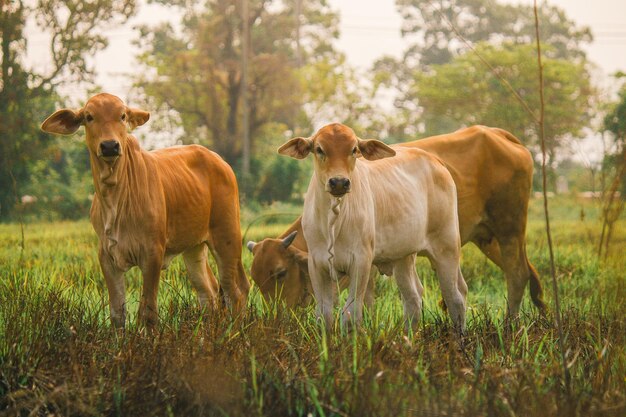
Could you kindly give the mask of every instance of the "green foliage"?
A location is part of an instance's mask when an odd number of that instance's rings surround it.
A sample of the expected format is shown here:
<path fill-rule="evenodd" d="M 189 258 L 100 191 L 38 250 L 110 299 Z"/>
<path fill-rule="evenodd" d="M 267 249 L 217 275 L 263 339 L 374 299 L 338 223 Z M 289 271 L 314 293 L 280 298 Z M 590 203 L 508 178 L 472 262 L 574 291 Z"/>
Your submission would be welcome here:
<path fill-rule="evenodd" d="M 149 70 L 136 80 L 136 85 L 142 89 L 153 108 L 160 108 L 169 116 L 174 109 L 174 123 L 182 127 L 185 135 L 180 138 L 183 143 L 198 142 L 209 146 L 234 165 L 242 154 L 241 97 L 243 23 L 241 19 L 240 2 L 235 3 L 225 0 L 211 0 L 199 9 L 194 2 L 163 1 L 180 7 L 184 16 L 182 33 L 178 36 L 169 22 L 157 27 L 142 27 L 139 45 L 143 51 L 138 60 Z M 297 126 L 308 125 L 302 109 L 307 85 L 303 84 L 297 69 L 300 63 L 306 66 L 319 60 L 331 59 L 335 53 L 332 43 L 337 35 L 337 16 L 330 9 L 326 1 L 303 1 L 300 23 L 300 49 L 294 42 L 297 28 L 292 2 L 268 1 L 254 1 L 249 3 L 250 19 L 247 23 L 250 33 L 251 54 L 249 58 L 249 89 L 250 127 L 252 147 L 267 124 L 284 124 L 293 130 Z"/>
<path fill-rule="evenodd" d="M 455 57 L 468 51 L 467 45 L 460 39 L 450 23 L 470 44 L 493 41 L 526 44 L 533 43 L 535 36 L 535 24 L 532 4 L 509 4 L 495 0 L 447 0 L 439 1 L 409 0 L 395 0 L 404 19 L 403 34 L 410 34 L 419 40 L 406 51 L 405 62 L 418 61 L 422 70 L 434 65 L 448 63 Z M 564 58 L 577 61 L 584 60 L 585 54 L 581 46 L 592 41 L 590 29 L 586 27 L 578 28 L 562 9 L 544 2 L 539 5 L 539 23 L 543 42 L 552 46 L 551 57 Z"/>
<path fill-rule="evenodd" d="M 616 142 L 623 144 L 626 142 L 626 82 L 620 89 L 617 102 L 613 103 L 604 118 L 603 123 L 604 130 L 611 132 L 614 136 Z M 626 78 L 625 74 L 620 76 Z"/>
<path fill-rule="evenodd" d="M 436 1 L 414 0 L 397 0 L 396 4 L 403 17 L 403 34 L 416 41 L 404 53 L 402 59 L 383 57 L 374 64 L 375 87 L 390 89 L 395 98 L 394 102 L 398 116 L 389 121 L 392 136 L 420 136 L 434 133 L 439 134 L 455 130 L 469 119 L 481 119 L 473 116 L 475 107 L 483 110 L 488 104 L 501 109 L 503 119 L 512 125 L 518 112 L 517 104 L 510 109 L 512 95 L 491 77 L 489 83 L 479 77 L 487 71 L 482 61 L 469 59 L 471 45 L 482 45 L 482 53 L 489 44 L 496 49 L 515 50 L 534 43 L 535 31 L 532 4 L 510 4 L 495 0 L 450 0 Z M 570 88 L 588 97 L 589 76 L 585 70 L 586 60 L 583 45 L 593 40 L 589 28 L 579 27 L 559 8 L 543 2 L 539 8 L 539 21 L 542 43 L 549 46 L 543 53 L 554 62 L 567 62 L 572 67 L 581 67 L 574 73 L 582 75 L 582 79 L 570 79 L 572 71 L 553 66 L 551 77 L 560 84 L 555 89 L 563 91 Z M 449 68 L 449 72 L 441 73 L 441 77 L 451 77 L 439 92 L 443 96 L 450 94 L 450 99 L 458 99 L 464 90 L 467 94 L 463 98 L 464 103 L 455 102 L 456 112 L 433 118 L 428 103 L 423 102 L 419 82 L 421 75 L 430 75 L 433 68 L 442 72 L 442 66 L 465 61 L 465 68 Z M 487 60 L 492 66 L 499 66 L 504 78 L 513 84 L 518 74 L 525 79 L 524 89 L 517 91 L 524 97 L 539 88 L 536 81 L 531 86 L 526 82 L 536 78 L 536 54 L 529 50 L 526 55 L 518 55 L 519 61 L 501 61 Z M 546 102 L 547 108 L 563 104 L 558 99 Z M 529 135 L 526 130 L 511 130 L 517 136 Z M 480 96 L 471 95 L 479 84 L 483 89 Z M 554 118 L 546 121 L 546 127 L 562 121 Z M 484 97 L 488 89 L 495 89 L 494 96 Z M 492 101 L 508 94 L 504 101 Z M 426 132 L 420 130 L 423 123 L 427 123 Z M 490 58 L 504 59 L 508 57 L 498 55 Z M 457 88 L 457 91 L 445 91 L 443 88 Z M 586 100 L 573 95 L 572 100 Z M 476 84 L 463 85 L 466 80 Z M 422 111 L 431 113 L 423 118 Z M 574 121 L 578 127 L 584 121 Z M 530 108 L 538 108 L 534 101 Z M 564 109 L 561 114 L 570 116 Z"/>
<path fill-rule="evenodd" d="M 626 284 L 626 261 L 618 249 L 603 264 L 592 254 L 599 227 L 595 204 L 557 198 L 552 205 L 557 268 L 561 290 L 567 359 L 572 377 L 572 395 L 568 397 L 562 384 L 558 341 L 551 314 L 544 318 L 537 315 L 527 296 L 519 322 L 504 323 L 505 291 L 503 275 L 472 246 L 464 247 L 462 268 L 469 285 L 468 335 L 463 349 L 459 349 L 447 317 L 436 305 L 440 294 L 436 277 L 424 258 L 416 264 L 425 287 L 424 316 L 415 335 L 406 335 L 402 325 L 402 303 L 393 279 L 378 278 L 376 307 L 367 313 L 363 328 L 352 333 L 339 328 L 327 333 L 320 329 L 312 307 L 291 312 L 278 305 L 266 305 L 253 287 L 247 313 L 235 320 L 225 308 L 200 311 L 181 259 L 176 259 L 162 275 L 159 303 L 160 326 L 152 333 L 133 324 L 140 297 L 141 278 L 136 269 L 127 275 L 128 305 L 132 320 L 125 332 L 117 332 L 109 325 L 106 287 L 97 261 L 97 238 L 86 221 L 27 225 L 25 252 L 19 252 L 19 225 L 0 225 L 0 407 L 6 415 L 38 414 L 96 416 L 125 415 L 178 416 L 219 415 L 320 415 L 407 416 L 421 415 L 494 416 L 623 416 L 626 387 L 626 333 L 622 295 Z M 540 200 L 531 202 L 528 247 L 530 258 L 544 278 L 550 272 Z M 281 232 L 287 226 L 252 227 L 248 237 L 254 240 Z M 616 247 L 626 245 L 626 230 L 616 231 Z M 582 207 L 590 214 L 582 223 L 577 214 Z M 251 255 L 244 249 L 245 269 L 249 270 Z M 550 300 L 550 287 L 546 285 L 546 300 Z"/>
<path fill-rule="evenodd" d="M 11 86 L 0 91 L 0 220 L 7 220 L 12 216 L 22 194 L 30 179 L 32 166 L 51 151 L 50 140 L 48 136 L 39 130 L 38 123 L 54 110 L 54 95 L 47 93 L 33 94 L 27 87 L 27 79 L 15 80 L 15 71 L 11 79 Z"/>
<path fill-rule="evenodd" d="M 260 185 L 257 189 L 257 193 L 256 197 L 259 202 L 264 203 L 272 203 L 276 201 L 287 201 L 291 200 L 295 185 L 300 176 L 300 163 L 294 159 L 276 156 L 265 171 L 260 181 Z"/>
<path fill-rule="evenodd" d="M 508 88 L 484 65 L 475 53 L 468 52 L 443 65 L 432 65 L 430 73 L 416 73 L 413 96 L 418 97 L 423 108 L 423 119 L 426 124 L 426 134 L 434 134 L 441 125 L 447 121 L 463 125 L 480 124 L 499 127 L 513 132 L 528 145 L 537 145 L 536 116 L 530 115 Z M 582 128 L 587 126 L 592 93 L 589 74 L 584 64 L 562 59 L 544 57 L 545 132 L 547 149 L 551 157 L 566 138 L 579 135 Z M 497 74 L 506 80 L 535 113 L 539 106 L 539 94 L 535 56 L 536 52 L 534 46 L 507 44 L 496 46 L 480 43 L 476 48 L 477 53 L 493 66 Z"/>
<path fill-rule="evenodd" d="M 299 71 L 302 83 L 306 87 L 302 102 L 306 104 L 305 109 L 311 120 L 306 126 L 311 125 L 318 126 L 323 123 L 338 122 L 345 124 L 353 128 L 357 134 L 366 137 L 378 137 L 386 122 L 377 105 L 374 95 L 376 91 L 369 83 L 368 78 L 348 65 L 343 54 L 335 57 L 324 57 L 306 65 Z M 307 136 L 313 133 L 311 127 L 307 130 L 301 129 L 299 134 Z"/>
<path fill-rule="evenodd" d="M 123 22 L 135 12 L 135 0 L 71 0 L 67 1 L 51 0 L 41 0 L 37 2 L 18 1 L 0 2 L 0 42 L 1 46 L 0 89 L 0 220 L 6 220 L 11 217 L 19 199 L 31 181 L 35 164 L 39 173 L 44 169 L 37 163 L 51 153 L 56 152 L 54 142 L 39 130 L 39 125 L 55 108 L 55 103 L 59 98 L 56 93 L 56 88 L 64 83 L 90 81 L 95 70 L 88 65 L 86 58 L 107 46 L 107 41 L 101 34 L 103 26 Z M 51 36 L 50 51 L 52 55 L 51 65 L 45 71 L 25 67 L 26 41 L 23 32 L 28 18 L 32 19 L 39 29 Z"/>
<path fill-rule="evenodd" d="M 84 137 L 64 137 L 59 139 L 46 156 L 32 164 L 29 183 L 23 188 L 23 194 L 37 197 L 37 201 L 22 206 L 24 217 L 28 220 L 45 220 L 78 219 L 87 217 L 91 203 L 91 197 L 94 193 L 88 152 L 85 146 Z"/>
<path fill-rule="evenodd" d="M 619 183 L 614 189 L 620 190 L 622 201 L 626 195 L 626 93 L 626 83 L 624 83 L 619 90 L 617 101 L 609 104 L 609 108 L 603 119 L 603 129 L 611 133 L 613 140 L 613 145 L 604 157 L 602 168 L 602 175 L 606 178 L 612 178 Z M 626 74 L 618 73 L 615 78 L 626 78 Z"/>

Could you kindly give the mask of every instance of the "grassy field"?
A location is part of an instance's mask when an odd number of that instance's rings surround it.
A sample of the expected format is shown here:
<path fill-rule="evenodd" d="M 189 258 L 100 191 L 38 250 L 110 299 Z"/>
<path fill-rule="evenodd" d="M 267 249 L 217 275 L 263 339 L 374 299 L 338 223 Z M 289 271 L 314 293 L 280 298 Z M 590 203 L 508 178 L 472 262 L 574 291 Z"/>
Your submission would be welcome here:
<path fill-rule="evenodd" d="M 97 239 L 87 221 L 25 225 L 25 250 L 20 249 L 20 225 L 0 225 L 0 415 L 151 416 L 244 415 L 467 416 L 481 415 L 496 416 L 626 415 L 626 232 L 623 218 L 618 224 L 609 258 L 601 263 L 595 255 L 599 232 L 597 208 L 593 203 L 559 199 L 552 201 L 552 222 L 569 370 L 572 377 L 570 394 L 564 387 L 553 315 L 539 316 L 526 295 L 520 320 L 510 325 L 503 324 L 506 292 L 502 273 L 471 246 L 464 248 L 462 268 L 469 286 L 468 334 L 465 349 L 459 349 L 445 314 L 438 308 L 439 290 L 429 265 L 420 259 L 417 266 L 426 290 L 424 317 L 415 335 L 403 332 L 401 299 L 393 280 L 378 279 L 376 304 L 360 330 L 348 334 L 338 327 L 329 335 L 319 329 L 312 307 L 291 312 L 275 305 L 266 305 L 253 288 L 246 315 L 234 320 L 224 309 L 200 312 L 180 259 L 162 274 L 159 298 L 160 325 L 153 333 L 134 325 L 141 281 L 137 270 L 126 275 L 131 324 L 124 333 L 113 330 L 109 323 L 106 291 L 96 256 Z M 552 305 L 548 255 L 540 200 L 532 202 L 528 235 L 529 257 L 541 274 L 547 302 Z M 279 234 L 286 224 L 262 225 L 258 223 L 247 232 L 250 240 Z M 251 258 L 246 250 L 244 261 L 248 271 Z"/>

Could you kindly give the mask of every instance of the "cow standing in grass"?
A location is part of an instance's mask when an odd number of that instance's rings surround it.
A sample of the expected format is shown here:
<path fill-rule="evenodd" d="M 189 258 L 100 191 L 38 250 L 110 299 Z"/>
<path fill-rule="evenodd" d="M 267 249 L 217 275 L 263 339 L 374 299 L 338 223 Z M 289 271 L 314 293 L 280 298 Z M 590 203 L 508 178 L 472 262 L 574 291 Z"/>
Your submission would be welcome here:
<path fill-rule="evenodd" d="M 444 300 L 457 331 L 463 332 L 465 327 L 465 301 L 467 288 L 460 269 L 460 241 L 455 184 L 449 172 L 437 158 L 419 149 L 397 147 L 391 148 L 378 140 L 360 140 L 349 127 L 339 124 L 331 124 L 322 128 L 310 138 L 293 138 L 278 149 L 280 154 L 303 160 L 311 152 L 314 156 L 314 173 L 305 197 L 302 225 L 309 251 L 308 268 L 319 314 L 329 327 L 332 323 L 335 280 L 344 275 L 349 277 L 349 295 L 342 312 L 342 323 L 357 324 L 362 320 L 363 307 L 373 264 L 385 269 L 392 268 L 402 295 L 406 323 L 409 327 L 421 314 L 423 288 L 415 271 L 415 255 L 426 255 L 436 270 Z"/>
<path fill-rule="evenodd" d="M 216 259 L 222 288 L 227 301 L 237 312 L 244 307 L 249 288 L 241 260 L 241 236 L 239 218 L 238 188 L 234 174 L 229 165 L 216 154 L 200 146 L 180 146 L 149 152 L 142 150 L 137 139 L 127 132 L 149 120 L 149 113 L 125 106 L 119 98 L 109 94 L 99 94 L 89 99 L 83 108 L 78 110 L 64 109 L 56 112 L 44 121 L 41 128 L 47 132 L 66 135 L 76 132 L 80 126 L 85 126 L 87 147 L 89 151 L 95 191 L 91 212 L 91 222 L 100 240 L 98 255 L 109 293 L 111 319 L 114 325 L 124 327 L 126 318 L 124 273 L 133 266 L 139 266 L 143 276 L 143 288 L 139 310 L 139 321 L 152 326 L 158 321 L 157 298 L 160 271 L 166 267 L 174 256 L 181 253 L 201 305 L 213 303 L 218 295 L 218 283 L 207 262 L 208 246 Z"/>
<path fill-rule="evenodd" d="M 398 145 L 422 149 L 439 157 L 451 173 L 457 188 L 459 223 L 462 244 L 472 242 L 505 273 L 508 291 L 508 311 L 510 316 L 517 316 L 526 284 L 530 282 L 530 295 L 534 304 L 543 311 L 545 307 L 542 297 L 542 289 L 537 272 L 528 259 L 526 252 L 526 230 L 528 203 L 532 184 L 533 162 L 530 153 L 513 134 L 501 129 L 482 126 L 471 126 L 452 133 L 435 136 Z M 312 288 L 308 274 L 307 257 L 308 247 L 303 237 L 301 219 L 300 217 L 277 239 L 267 238 L 257 243 L 249 241 L 248 248 L 255 254 L 250 271 L 264 298 L 271 299 L 277 296 L 290 307 L 305 305 L 311 301 Z"/>

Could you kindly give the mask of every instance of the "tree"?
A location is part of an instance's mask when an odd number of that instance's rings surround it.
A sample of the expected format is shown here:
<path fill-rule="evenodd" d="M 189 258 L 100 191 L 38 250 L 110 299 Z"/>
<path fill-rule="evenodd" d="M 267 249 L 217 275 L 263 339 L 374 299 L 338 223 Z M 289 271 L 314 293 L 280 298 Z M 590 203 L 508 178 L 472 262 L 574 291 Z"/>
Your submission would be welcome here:
<path fill-rule="evenodd" d="M 249 25 L 251 50 L 249 76 L 250 128 L 253 150 L 260 131 L 266 123 L 281 123 L 292 129 L 306 122 L 302 108 L 305 91 L 303 84 L 306 80 L 298 68 L 299 61 L 307 65 L 329 59 L 334 53 L 332 42 L 336 36 L 337 16 L 330 11 L 326 1 L 302 1 L 302 13 L 299 21 L 295 16 L 292 2 L 265 0 L 250 1 L 250 17 L 248 22 L 242 22 L 240 7 L 241 3 L 228 0 L 209 0 L 203 8 L 196 7 L 192 1 L 162 1 L 182 10 L 183 17 L 179 35 L 170 23 L 155 27 L 142 27 L 139 44 L 144 51 L 139 58 L 148 71 L 135 81 L 155 108 L 176 111 L 173 115 L 185 133 L 179 138 L 182 143 L 196 142 L 209 146 L 235 166 L 242 153 L 241 134 L 241 63 L 242 25 Z M 297 30 L 300 34 L 300 43 L 295 42 Z"/>
<path fill-rule="evenodd" d="M 536 120 L 492 71 L 484 65 L 475 53 L 468 52 L 443 65 L 432 65 L 429 73 L 419 73 L 415 75 L 414 91 L 409 92 L 409 97 L 419 98 L 426 133 L 433 134 L 445 126 L 447 130 L 460 125 L 481 124 L 500 127 L 515 133 L 528 145 L 537 145 Z M 545 120 L 546 149 L 551 163 L 554 159 L 556 151 L 566 138 L 579 135 L 581 129 L 588 124 L 590 103 L 593 91 L 590 82 L 590 76 L 584 63 L 578 63 L 563 59 L 545 57 L 543 61 L 544 70 Z M 508 81 L 512 87 L 531 109 L 539 109 L 539 95 L 536 74 L 536 62 L 531 58 L 537 54 L 533 45 L 504 44 L 500 47 L 482 43 L 476 46 L 477 53 L 493 66 L 495 72 Z"/>
<path fill-rule="evenodd" d="M 531 44 L 534 37 L 534 17 L 531 5 L 521 5 L 502 4 L 495 0 L 396 0 L 397 7 L 404 20 L 402 30 L 403 36 L 416 41 L 404 52 L 403 58 L 382 57 L 373 65 L 377 87 L 391 88 L 395 96 L 395 105 L 398 110 L 398 134 L 413 135 L 419 134 L 417 127 L 422 121 L 420 95 L 415 82 L 415 75 L 429 72 L 432 66 L 446 64 L 471 50 L 468 44 L 488 43 L 492 45 L 518 45 Z M 585 27 L 579 28 L 560 8 L 543 3 L 539 11 L 539 21 L 543 43 L 551 47 L 546 53 L 546 58 L 563 59 L 581 65 L 585 63 L 585 53 L 581 46 L 592 40 L 591 31 Z M 429 126 L 438 133 L 458 128 L 458 122 L 439 120 L 440 125 L 436 127 L 432 119 Z M 530 56 L 524 59 L 529 61 Z M 460 34 L 467 42 L 462 40 Z"/>
<path fill-rule="evenodd" d="M 617 145 L 618 149 L 622 149 L 626 143 L 626 83 L 620 89 L 617 102 L 613 103 L 604 118 L 603 129 L 611 133 L 614 137 L 615 144 Z M 615 78 L 622 78 L 626 79 L 626 74 L 618 72 Z"/>
<path fill-rule="evenodd" d="M 45 116 L 51 113 L 58 98 L 55 89 L 63 83 L 89 81 L 94 74 L 94 70 L 87 61 L 87 57 L 106 46 L 107 42 L 99 32 L 104 25 L 126 20 L 135 10 L 135 0 L 71 0 L 67 1 L 51 0 L 41 0 L 31 5 L 21 0 L 14 1 L 0 0 L 0 40 L 2 52 L 0 82 L 0 219 L 8 219 L 15 205 L 18 193 L 29 181 L 31 167 L 34 161 L 41 159 L 56 143 L 40 132 L 38 126 Z M 24 36 L 24 29 L 27 19 L 32 19 L 40 30 L 50 35 L 51 68 L 46 72 L 28 68 L 24 59 L 27 49 L 27 41 Z"/>
<path fill-rule="evenodd" d="M 626 204 L 626 88 L 626 83 L 620 89 L 618 101 L 612 104 L 603 121 L 603 128 L 613 135 L 615 146 L 613 152 L 604 156 L 602 176 L 610 178 L 609 186 L 602 190 L 602 230 L 597 255 L 607 257 L 615 223 L 619 220 Z M 626 74 L 619 72 L 615 77 L 624 78 Z"/>
<path fill-rule="evenodd" d="M 300 72 L 305 87 L 304 98 L 304 108 L 313 126 L 319 126 L 325 123 L 334 122 L 340 122 L 349 126 L 364 137 L 378 137 L 386 127 L 385 121 L 376 105 L 375 90 L 357 71 L 346 63 L 344 55 L 338 55 L 333 58 L 320 59 L 305 66 Z M 308 135 L 312 133 L 310 129 L 299 134 Z"/>
<path fill-rule="evenodd" d="M 469 48 L 458 36 L 455 29 L 470 43 L 487 42 L 497 42 L 519 44 L 531 44 L 535 36 L 533 8 L 531 4 L 502 4 L 495 0 L 397 0 L 396 4 L 404 20 L 402 34 L 418 40 L 405 52 L 404 63 L 415 62 L 418 68 L 425 70 L 431 65 L 448 63 L 455 57 L 466 52 Z M 590 29 L 586 27 L 577 28 L 574 22 L 568 18 L 562 9 L 544 3 L 539 10 L 539 25 L 541 29 L 542 41 L 552 47 L 549 56 L 557 58 L 567 58 L 571 60 L 583 60 L 586 56 L 580 45 L 592 41 Z"/>

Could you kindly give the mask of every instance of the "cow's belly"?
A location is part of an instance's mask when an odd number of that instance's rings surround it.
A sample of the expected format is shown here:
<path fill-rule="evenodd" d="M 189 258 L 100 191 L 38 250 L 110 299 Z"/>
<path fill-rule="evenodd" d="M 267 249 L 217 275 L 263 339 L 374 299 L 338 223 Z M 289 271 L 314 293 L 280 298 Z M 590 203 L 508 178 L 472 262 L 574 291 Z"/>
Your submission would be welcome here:
<path fill-rule="evenodd" d="M 168 227 L 166 239 L 166 252 L 169 254 L 179 254 L 190 248 L 209 241 L 210 237 L 209 224 L 209 213 L 207 209 L 206 212 L 199 210 L 193 213 L 190 213 L 172 218 L 168 223 Z"/>
<path fill-rule="evenodd" d="M 402 196 L 396 195 L 384 202 L 377 201 L 377 208 L 375 224 L 375 230 L 374 261 L 379 262 L 388 262 L 397 260 L 421 251 L 425 248 L 426 240 L 426 231 L 428 227 L 428 203 L 423 196 L 414 189 L 406 187 Z"/>
<path fill-rule="evenodd" d="M 477 197 L 473 198 L 459 198 L 458 203 L 459 230 L 462 244 L 464 244 L 471 240 L 479 224 L 484 221 L 485 214 L 484 209 L 484 203 Z"/>
<path fill-rule="evenodd" d="M 372 246 L 367 243 L 366 233 L 361 233 L 358 237 L 353 235 L 350 240 L 341 236 L 336 242 L 331 255 L 326 245 L 323 249 L 311 251 L 310 255 L 316 257 L 324 262 L 328 262 L 338 273 L 337 277 L 348 273 L 354 265 L 361 265 L 363 260 L 368 260 L 368 264 L 381 265 L 381 272 L 391 276 L 391 264 L 412 254 L 421 252 L 426 249 L 423 236 L 424 232 L 420 229 L 419 224 L 410 220 L 397 225 L 388 225 L 384 228 L 384 233 L 378 228 L 373 245 L 373 253 L 367 248 Z"/>
<path fill-rule="evenodd" d="M 150 249 L 146 244 L 141 247 L 131 248 L 121 243 L 114 244 L 110 240 L 106 250 L 106 251 L 113 260 L 115 266 L 120 270 L 125 272 L 135 266 L 141 266 L 144 257 L 153 256 L 161 256 L 161 260 L 162 264 L 161 269 L 167 269 L 173 258 L 185 251 L 183 250 L 166 250 L 162 255 L 154 254 L 150 255 Z"/>
<path fill-rule="evenodd" d="M 207 230 L 205 233 L 200 233 L 192 235 L 182 236 L 177 236 L 176 238 L 172 238 L 168 237 L 166 245 L 166 256 L 174 256 L 182 253 L 189 249 L 201 244 L 208 243 L 209 241 L 209 235 Z"/>
<path fill-rule="evenodd" d="M 420 252 L 426 249 L 425 234 L 424 228 L 415 218 L 411 218 L 404 221 L 389 225 L 378 225 L 377 230 L 374 248 L 374 263 L 386 263 L 401 259 L 411 254 Z"/>

